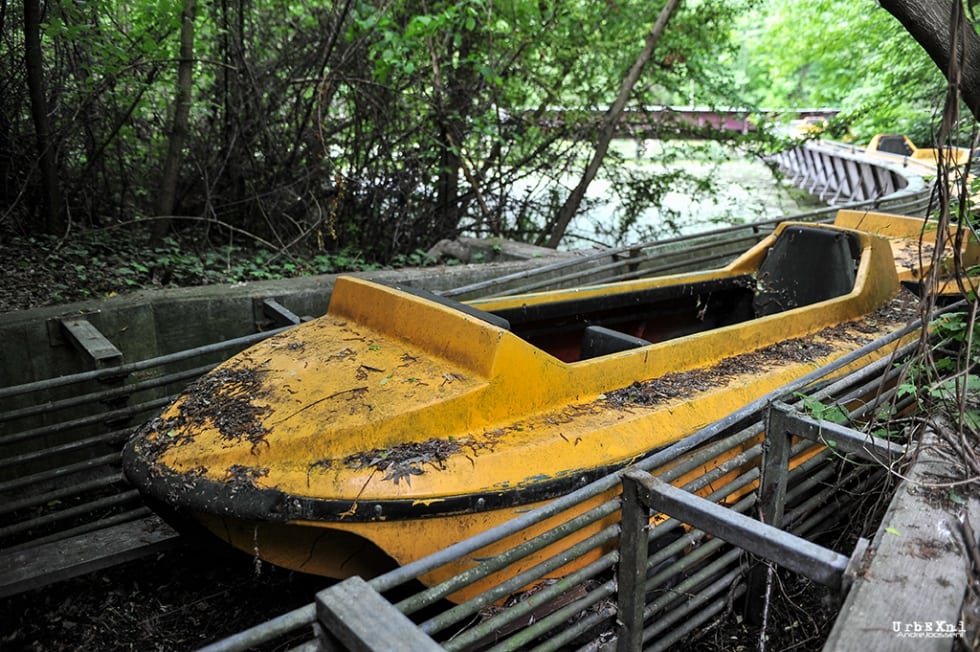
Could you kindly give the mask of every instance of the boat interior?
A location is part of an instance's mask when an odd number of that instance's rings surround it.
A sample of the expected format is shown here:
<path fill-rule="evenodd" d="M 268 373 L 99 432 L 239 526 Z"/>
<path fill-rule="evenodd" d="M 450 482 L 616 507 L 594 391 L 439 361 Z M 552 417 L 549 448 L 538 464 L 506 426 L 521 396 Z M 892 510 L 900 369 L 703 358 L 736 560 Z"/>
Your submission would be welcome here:
<path fill-rule="evenodd" d="M 850 232 L 793 224 L 780 233 L 755 273 L 725 275 L 698 281 L 656 286 L 548 302 L 529 302 L 520 306 L 489 312 L 414 288 L 398 287 L 403 290 L 455 308 L 494 325 L 511 331 L 526 341 L 565 362 L 584 360 L 734 324 L 839 297 L 852 291 L 861 252 L 857 235 Z"/>

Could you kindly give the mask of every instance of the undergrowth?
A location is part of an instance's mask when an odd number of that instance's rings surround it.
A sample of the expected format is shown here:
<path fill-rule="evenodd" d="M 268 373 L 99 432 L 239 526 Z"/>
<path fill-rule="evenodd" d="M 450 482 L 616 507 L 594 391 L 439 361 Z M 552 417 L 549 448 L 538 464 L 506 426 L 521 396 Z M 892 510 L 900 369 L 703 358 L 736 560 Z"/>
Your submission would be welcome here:
<path fill-rule="evenodd" d="M 4 280 L 0 290 L 0 312 L 113 296 L 134 290 L 169 288 L 292 278 L 311 275 L 373 270 L 384 267 L 380 263 L 369 261 L 355 250 L 320 251 L 304 254 L 248 244 L 214 244 L 201 234 L 193 231 L 167 237 L 158 245 L 151 245 L 147 236 L 118 229 L 91 229 L 75 232 L 64 238 L 41 235 L 0 237 L 0 275 Z M 436 262 L 424 252 L 418 251 L 387 262 L 389 267 L 424 266 Z"/>

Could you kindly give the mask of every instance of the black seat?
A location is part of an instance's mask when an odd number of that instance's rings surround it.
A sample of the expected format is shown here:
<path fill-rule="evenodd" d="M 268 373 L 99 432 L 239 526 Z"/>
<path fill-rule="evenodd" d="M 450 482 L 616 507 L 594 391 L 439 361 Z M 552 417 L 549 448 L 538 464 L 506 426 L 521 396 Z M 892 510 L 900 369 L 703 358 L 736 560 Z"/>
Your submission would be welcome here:
<path fill-rule="evenodd" d="M 756 317 L 774 314 L 847 294 L 853 289 L 857 264 L 861 253 L 856 234 L 804 226 L 792 226 L 785 229 L 768 252 L 757 274 L 757 288 L 753 302 Z"/>
<path fill-rule="evenodd" d="M 904 137 L 900 135 L 882 135 L 879 139 L 877 147 L 877 151 L 905 156 L 911 156 L 913 152 Z"/>
<path fill-rule="evenodd" d="M 604 327 L 596 325 L 589 325 L 584 330 L 580 358 L 582 360 L 641 347 L 652 343 L 646 340 Z"/>

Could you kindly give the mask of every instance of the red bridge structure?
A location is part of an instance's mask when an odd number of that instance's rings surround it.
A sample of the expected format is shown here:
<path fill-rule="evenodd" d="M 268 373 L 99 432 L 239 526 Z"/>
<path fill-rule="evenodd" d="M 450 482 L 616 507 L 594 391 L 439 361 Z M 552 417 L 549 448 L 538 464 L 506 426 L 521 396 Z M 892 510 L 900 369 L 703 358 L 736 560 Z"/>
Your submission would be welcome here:
<path fill-rule="evenodd" d="M 831 118 L 840 112 L 835 108 L 803 108 L 774 110 L 741 108 L 724 109 L 712 107 L 688 106 L 652 106 L 626 109 L 619 118 L 616 137 L 664 139 L 675 138 L 724 138 L 733 134 L 746 134 L 757 130 L 762 123 L 779 120 L 803 120 L 809 118 Z M 587 129 L 598 125 L 608 109 L 554 108 L 533 119 L 547 127 L 565 126 L 570 123 Z"/>

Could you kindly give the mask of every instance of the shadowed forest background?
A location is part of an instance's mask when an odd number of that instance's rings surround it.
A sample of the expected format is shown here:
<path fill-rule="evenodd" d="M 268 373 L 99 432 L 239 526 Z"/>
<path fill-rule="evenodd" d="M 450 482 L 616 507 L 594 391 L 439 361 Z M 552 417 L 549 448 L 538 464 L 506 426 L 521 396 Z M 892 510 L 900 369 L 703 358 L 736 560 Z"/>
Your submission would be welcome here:
<path fill-rule="evenodd" d="M 603 236 L 616 245 L 647 207 L 660 205 L 671 188 L 710 195 L 712 180 L 682 168 L 636 170 L 601 145 L 619 112 L 641 113 L 650 107 L 688 105 L 749 110 L 762 129 L 745 135 L 716 136 L 741 155 L 762 156 L 786 145 L 765 120 L 781 108 L 828 107 L 840 109 L 829 134 L 859 143 L 882 131 L 907 133 L 920 144 L 931 141 L 946 83 L 940 70 L 898 20 L 871 0 L 797 3 L 786 0 L 704 0 L 649 3 L 638 0 L 340 0 L 320 4 L 294 0 L 187 0 L 55 2 L 2 1 L 0 13 L 0 249 L 22 267 L 7 267 L 6 277 L 53 285 L 54 300 L 97 296 L 131 287 L 243 280 L 427 262 L 423 253 L 439 240 L 460 235 L 496 236 L 551 246 L 566 244 L 568 219 L 589 206 L 582 190 L 598 172 L 608 181 L 617 223 Z M 71 282 L 30 280 L 40 267 L 72 276 Z M 687 141 L 671 156 L 697 156 L 697 141 Z M 650 229 L 650 236 L 670 235 L 670 223 Z"/>

